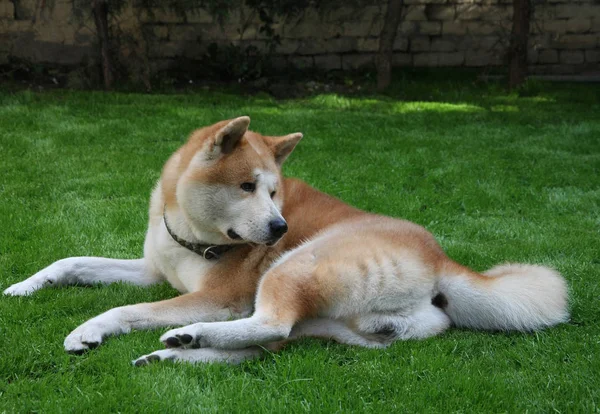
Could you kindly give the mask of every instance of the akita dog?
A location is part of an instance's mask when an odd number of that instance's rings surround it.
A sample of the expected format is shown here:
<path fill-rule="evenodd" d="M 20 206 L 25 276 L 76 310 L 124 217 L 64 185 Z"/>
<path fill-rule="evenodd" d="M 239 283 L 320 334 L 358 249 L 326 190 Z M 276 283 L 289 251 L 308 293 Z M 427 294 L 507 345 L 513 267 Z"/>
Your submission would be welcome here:
<path fill-rule="evenodd" d="M 239 362 L 260 355 L 265 348 L 274 349 L 284 341 L 303 336 L 330 338 L 341 343 L 381 348 L 399 339 L 419 339 L 439 334 L 452 325 L 477 329 L 530 331 L 558 324 L 568 319 L 566 283 L 559 273 L 541 266 L 518 264 L 500 265 L 480 275 L 448 258 L 431 234 L 422 227 L 410 222 L 360 211 L 297 180 L 281 177 L 281 167 L 303 135 L 296 133 L 280 137 L 264 136 L 248 130 L 250 117 L 238 117 L 195 131 L 186 143 L 166 162 L 160 179 L 152 193 L 143 259 L 135 260 L 77 257 L 60 260 L 3 292 L 8 295 L 27 295 L 48 285 L 108 283 L 122 281 L 144 286 L 166 280 L 184 295 L 154 303 L 143 303 L 111 309 L 76 328 L 63 342 L 68 352 L 81 352 L 99 345 L 106 337 L 135 330 L 181 325 L 160 337 L 167 348 L 136 359 L 136 366 L 164 359 L 194 362 Z"/>

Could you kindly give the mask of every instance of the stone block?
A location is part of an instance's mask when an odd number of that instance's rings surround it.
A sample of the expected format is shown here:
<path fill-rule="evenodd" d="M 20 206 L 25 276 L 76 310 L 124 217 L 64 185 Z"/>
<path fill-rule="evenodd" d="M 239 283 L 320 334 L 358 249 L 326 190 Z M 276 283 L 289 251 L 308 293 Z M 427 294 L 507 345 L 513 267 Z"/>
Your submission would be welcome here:
<path fill-rule="evenodd" d="M 65 31 L 72 30 L 72 27 L 66 26 L 58 28 L 52 25 L 36 25 L 32 27 L 35 34 L 35 40 L 41 42 L 55 43 L 60 44 L 65 43 L 66 38 Z M 74 40 L 69 43 L 73 44 Z M 73 35 L 74 38 L 74 32 Z"/>
<path fill-rule="evenodd" d="M 183 42 L 167 41 L 169 42 L 157 42 L 152 45 L 149 49 L 149 58 L 176 58 L 180 56 L 183 52 L 184 46 Z"/>
<path fill-rule="evenodd" d="M 171 25 L 168 29 L 168 36 L 171 41 L 183 41 L 196 40 L 200 35 L 199 30 L 193 25 Z"/>
<path fill-rule="evenodd" d="M 410 51 L 412 52 L 416 52 L 429 51 L 430 49 L 430 40 L 428 36 L 417 36 L 410 39 Z"/>
<path fill-rule="evenodd" d="M 478 21 L 473 21 L 471 22 L 465 22 L 464 24 L 466 27 L 468 34 L 473 35 L 489 35 L 496 34 L 501 31 L 501 27 L 497 25 L 490 22 Z"/>
<path fill-rule="evenodd" d="M 185 41 L 181 42 L 177 42 L 182 44 L 181 51 L 181 56 L 192 60 L 201 59 L 207 52 L 208 45 L 197 41 Z"/>
<path fill-rule="evenodd" d="M 185 13 L 186 17 L 186 21 L 189 23 L 213 23 L 214 20 L 212 15 L 208 11 L 204 9 L 199 9 L 194 11 L 188 11 Z"/>
<path fill-rule="evenodd" d="M 433 52 L 452 52 L 457 50 L 458 40 L 453 38 L 445 37 L 438 38 L 434 38 L 431 40 L 430 49 Z"/>
<path fill-rule="evenodd" d="M 590 31 L 596 33 L 600 32 L 600 17 L 596 18 L 592 18 L 591 21 L 591 26 Z"/>
<path fill-rule="evenodd" d="M 425 9 L 425 13 L 429 20 L 440 20 L 445 21 L 454 20 L 456 16 L 456 9 L 454 5 L 446 5 L 428 4 Z"/>
<path fill-rule="evenodd" d="M 413 66 L 418 67 L 434 67 L 438 65 L 438 53 L 433 53 L 427 52 L 425 53 L 415 53 L 413 57 Z"/>
<path fill-rule="evenodd" d="M 206 40 L 210 42 L 214 41 L 227 40 L 231 39 L 228 34 L 231 29 L 229 28 L 223 28 L 219 25 L 213 24 L 193 24 L 199 35 L 201 35 L 203 39 L 208 39 Z"/>
<path fill-rule="evenodd" d="M 296 39 L 301 38 L 309 38 L 315 36 L 316 32 L 314 23 L 304 21 L 297 24 L 286 25 L 285 31 L 284 33 L 285 37 L 294 38 Z"/>
<path fill-rule="evenodd" d="M 481 5 L 475 4 L 461 4 L 456 6 L 456 20 L 480 20 L 484 13 L 484 9 Z"/>
<path fill-rule="evenodd" d="M 48 15 L 42 15 L 43 18 L 49 18 L 47 19 L 59 23 L 67 24 L 71 25 L 69 21 L 73 16 L 73 2 L 68 0 L 54 0 L 52 8 L 45 8 L 44 11 L 48 12 Z M 126 9 L 121 12 L 122 15 L 126 13 Z"/>
<path fill-rule="evenodd" d="M 342 56 L 342 70 L 353 70 L 365 68 L 370 67 L 374 67 L 374 54 L 370 53 L 371 54 L 347 54 Z"/>
<path fill-rule="evenodd" d="M 326 51 L 332 53 L 342 53 L 353 52 L 357 50 L 357 38 L 351 37 L 341 37 L 337 38 L 331 38 L 326 40 Z"/>
<path fill-rule="evenodd" d="M 579 64 L 584 63 L 585 59 L 583 51 L 577 50 L 564 50 L 559 52 L 560 63 L 569 64 Z"/>
<path fill-rule="evenodd" d="M 411 5 L 403 8 L 402 19 L 405 21 L 428 21 L 427 17 L 425 14 L 425 5 Z"/>
<path fill-rule="evenodd" d="M 465 61 L 465 52 L 455 52 L 451 53 L 438 53 L 438 66 L 445 67 L 453 67 L 462 66 Z"/>
<path fill-rule="evenodd" d="M 471 67 L 496 66 L 502 64 L 502 55 L 498 53 L 481 51 L 465 51 L 465 65 Z"/>
<path fill-rule="evenodd" d="M 96 38 L 95 34 L 88 31 L 83 28 L 82 28 L 74 34 L 73 41 L 74 44 L 83 45 L 91 45 L 96 39 Z"/>
<path fill-rule="evenodd" d="M 355 21 L 360 20 L 359 16 L 360 12 L 355 8 L 348 6 L 344 6 L 340 7 L 332 8 L 330 10 L 324 17 L 326 22 L 338 22 Z"/>
<path fill-rule="evenodd" d="M 341 55 L 335 54 L 326 55 L 314 56 L 314 61 L 315 67 L 326 70 L 332 70 L 341 69 Z"/>
<path fill-rule="evenodd" d="M 559 19 L 562 18 L 569 18 L 584 19 L 594 17 L 600 17 L 600 4 L 560 4 L 555 6 L 555 17 Z"/>
<path fill-rule="evenodd" d="M 481 15 L 481 19 L 487 21 L 498 21 L 507 20 L 512 22 L 513 10 L 512 6 L 508 5 L 495 5 L 497 6 L 484 7 Z"/>
<path fill-rule="evenodd" d="M 408 38 L 405 36 L 398 34 L 397 35 L 394 41 L 393 48 L 394 51 L 407 51 L 408 49 Z"/>
<path fill-rule="evenodd" d="M 294 56 L 289 58 L 289 61 L 292 66 L 298 69 L 309 69 L 314 67 L 314 58 L 311 56 Z"/>
<path fill-rule="evenodd" d="M 448 0 L 404 0 L 404 4 L 409 5 L 438 4 L 443 4 L 448 2 Z"/>
<path fill-rule="evenodd" d="M 351 22 L 347 22 L 343 23 L 340 27 L 341 28 L 341 32 L 344 36 L 353 37 L 364 37 L 368 35 L 372 25 L 371 22 L 365 21 L 353 21 Z"/>
<path fill-rule="evenodd" d="M 166 8 L 153 8 L 149 10 L 142 9 L 140 13 L 140 21 L 145 22 L 170 23 L 184 23 L 185 19 L 185 15 L 180 14 L 170 10 Z"/>
<path fill-rule="evenodd" d="M 582 33 L 590 31 L 592 24 L 592 19 L 572 19 L 550 20 L 543 21 L 543 27 L 546 32 L 554 33 L 558 34 L 577 33 Z"/>
<path fill-rule="evenodd" d="M 585 53 L 585 61 L 591 63 L 595 63 L 600 62 L 600 50 L 596 49 L 597 50 L 586 50 Z"/>
<path fill-rule="evenodd" d="M 357 38 L 347 37 L 341 37 L 339 38 L 333 38 L 327 39 L 317 38 L 303 39 L 297 51 L 298 54 L 305 55 L 310 55 L 332 53 L 345 53 L 357 51 Z"/>
<path fill-rule="evenodd" d="M 373 52 L 378 51 L 379 47 L 379 39 L 375 37 L 371 37 L 367 38 L 359 38 L 357 41 L 357 51 L 362 52 Z M 395 38 L 398 39 L 398 37 Z"/>
<path fill-rule="evenodd" d="M 598 39 L 596 35 L 592 34 L 584 34 L 580 35 L 570 34 L 557 37 L 552 39 L 551 46 L 555 48 L 562 49 L 592 49 L 596 48 L 598 43 Z"/>
<path fill-rule="evenodd" d="M 544 50 L 539 50 L 538 55 L 538 62 L 544 64 L 558 63 L 558 53 L 556 50 L 552 49 L 542 49 Z"/>
<path fill-rule="evenodd" d="M 392 66 L 398 67 L 409 66 L 412 64 L 412 55 L 409 53 L 394 53 L 392 57 Z"/>
<path fill-rule="evenodd" d="M 0 0 L 0 19 L 2 19 L 13 20 L 15 15 L 14 11 L 14 4 L 11 2 L 7 0 Z"/>
<path fill-rule="evenodd" d="M 378 20 L 371 22 L 370 28 L 369 29 L 368 36 L 379 36 L 381 33 L 383 26 L 383 19 L 378 19 Z"/>
<path fill-rule="evenodd" d="M 400 22 L 398 29 L 397 35 L 409 35 L 413 34 L 418 32 L 417 31 L 418 27 L 416 22 L 410 22 L 402 21 L 404 22 Z"/>
<path fill-rule="evenodd" d="M 361 21 L 371 22 L 377 19 L 383 19 L 385 15 L 386 8 L 382 6 L 365 6 L 359 10 L 359 17 Z"/>
<path fill-rule="evenodd" d="M 303 42 L 311 40 L 304 40 L 290 39 L 284 38 L 286 39 L 282 39 L 281 44 L 277 45 L 275 49 L 276 53 L 284 55 L 289 55 L 296 54 L 301 46 Z"/>
<path fill-rule="evenodd" d="M 326 45 L 326 40 L 322 39 L 314 38 L 310 38 L 308 39 L 303 39 L 299 41 L 299 46 L 295 53 L 299 55 L 306 55 L 325 54 L 328 49 Z M 280 48 L 276 50 L 281 54 Z"/>
<path fill-rule="evenodd" d="M 441 22 L 418 22 L 417 25 L 417 31 L 419 34 L 426 35 L 437 35 L 441 34 L 442 24 Z"/>
<path fill-rule="evenodd" d="M 488 51 L 505 49 L 508 45 L 509 39 L 505 38 L 501 36 L 478 36 L 473 38 L 473 42 L 474 44 L 472 48 Z"/>
<path fill-rule="evenodd" d="M 157 39 L 164 40 L 168 39 L 169 35 L 169 30 L 167 26 L 165 25 L 154 25 L 152 29 L 153 34 Z"/>
<path fill-rule="evenodd" d="M 288 68 L 290 64 L 289 59 L 285 56 L 272 56 L 269 61 L 269 65 L 273 68 L 279 70 L 284 70 Z M 311 59 L 312 64 L 310 67 L 314 67 L 314 60 Z"/>
<path fill-rule="evenodd" d="M 527 62 L 530 64 L 534 64 L 538 63 L 539 57 L 539 51 L 536 49 L 529 49 L 527 53 Z"/>
<path fill-rule="evenodd" d="M 442 24 L 442 35 L 463 35 L 467 33 L 467 27 L 465 23 L 461 21 L 455 21 L 444 21 Z"/>
<path fill-rule="evenodd" d="M 556 7 L 553 5 L 545 3 L 541 3 L 535 5 L 535 11 L 534 15 L 535 19 L 542 21 L 553 20 L 557 20 L 556 13 Z"/>
<path fill-rule="evenodd" d="M 419 53 L 414 55 L 414 66 L 421 67 L 452 67 L 461 66 L 464 64 L 465 56 L 464 52 L 444 53 L 434 53 L 431 52 L 427 53 Z"/>

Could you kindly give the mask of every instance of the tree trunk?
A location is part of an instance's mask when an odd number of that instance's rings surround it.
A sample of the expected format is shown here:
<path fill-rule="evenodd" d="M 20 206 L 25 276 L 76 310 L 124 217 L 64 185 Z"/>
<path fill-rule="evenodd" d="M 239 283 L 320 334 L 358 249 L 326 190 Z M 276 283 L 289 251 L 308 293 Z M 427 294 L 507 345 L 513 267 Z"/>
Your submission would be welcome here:
<path fill-rule="evenodd" d="M 387 9 L 383 27 L 379 37 L 379 50 L 375 61 L 377 73 L 377 87 L 380 92 L 389 86 L 391 80 L 392 58 L 393 54 L 393 46 L 401 16 L 403 0 L 388 0 Z"/>
<path fill-rule="evenodd" d="M 95 22 L 102 65 L 104 83 L 105 89 L 111 89 L 113 82 L 113 66 L 110 51 L 108 24 L 108 8 L 106 0 L 93 0 L 92 7 L 93 5 L 93 13 Z"/>
<path fill-rule="evenodd" d="M 530 25 L 531 7 L 531 0 L 513 0 L 513 24 L 508 56 L 509 60 L 509 81 L 508 85 L 509 89 L 513 89 L 519 86 L 525 81 L 527 74 L 527 61 L 528 41 Z"/>

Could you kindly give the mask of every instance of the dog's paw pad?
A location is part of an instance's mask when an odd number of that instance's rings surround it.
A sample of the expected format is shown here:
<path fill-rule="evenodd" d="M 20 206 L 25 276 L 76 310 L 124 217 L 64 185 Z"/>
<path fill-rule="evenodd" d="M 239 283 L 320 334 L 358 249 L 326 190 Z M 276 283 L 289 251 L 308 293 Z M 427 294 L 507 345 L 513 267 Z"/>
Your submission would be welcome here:
<path fill-rule="evenodd" d="M 90 350 L 94 349 L 98 347 L 100 343 L 98 342 L 83 342 L 83 344 L 87 346 Z"/>
<path fill-rule="evenodd" d="M 177 335 L 177 337 L 180 341 L 182 344 L 187 345 L 191 343 L 193 339 L 194 338 L 190 335 L 188 334 L 184 334 L 182 335 Z"/>
<path fill-rule="evenodd" d="M 181 346 L 183 344 L 182 343 L 178 337 L 168 337 L 163 341 L 166 347 L 171 348 L 176 348 Z"/>

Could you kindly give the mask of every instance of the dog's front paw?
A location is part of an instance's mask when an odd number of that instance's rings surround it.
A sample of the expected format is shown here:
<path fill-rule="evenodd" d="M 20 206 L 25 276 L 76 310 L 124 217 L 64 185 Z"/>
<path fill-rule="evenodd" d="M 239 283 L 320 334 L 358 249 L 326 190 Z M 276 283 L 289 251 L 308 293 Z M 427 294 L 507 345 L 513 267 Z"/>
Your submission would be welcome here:
<path fill-rule="evenodd" d="M 64 347 L 67 352 L 71 353 L 80 354 L 88 350 L 93 349 L 100 345 L 103 339 L 102 330 L 93 326 L 87 326 L 84 324 L 76 329 L 68 335 L 64 341 Z"/>
<path fill-rule="evenodd" d="M 171 330 L 161 336 L 160 341 L 168 348 L 199 348 L 207 345 L 203 343 L 200 327 L 201 324 L 195 324 L 180 328 Z"/>
<path fill-rule="evenodd" d="M 8 288 L 3 291 L 3 295 L 14 296 L 27 296 L 44 287 L 50 285 L 54 282 L 52 278 L 48 277 L 37 277 L 33 276 L 21 282 L 12 285 Z"/>

